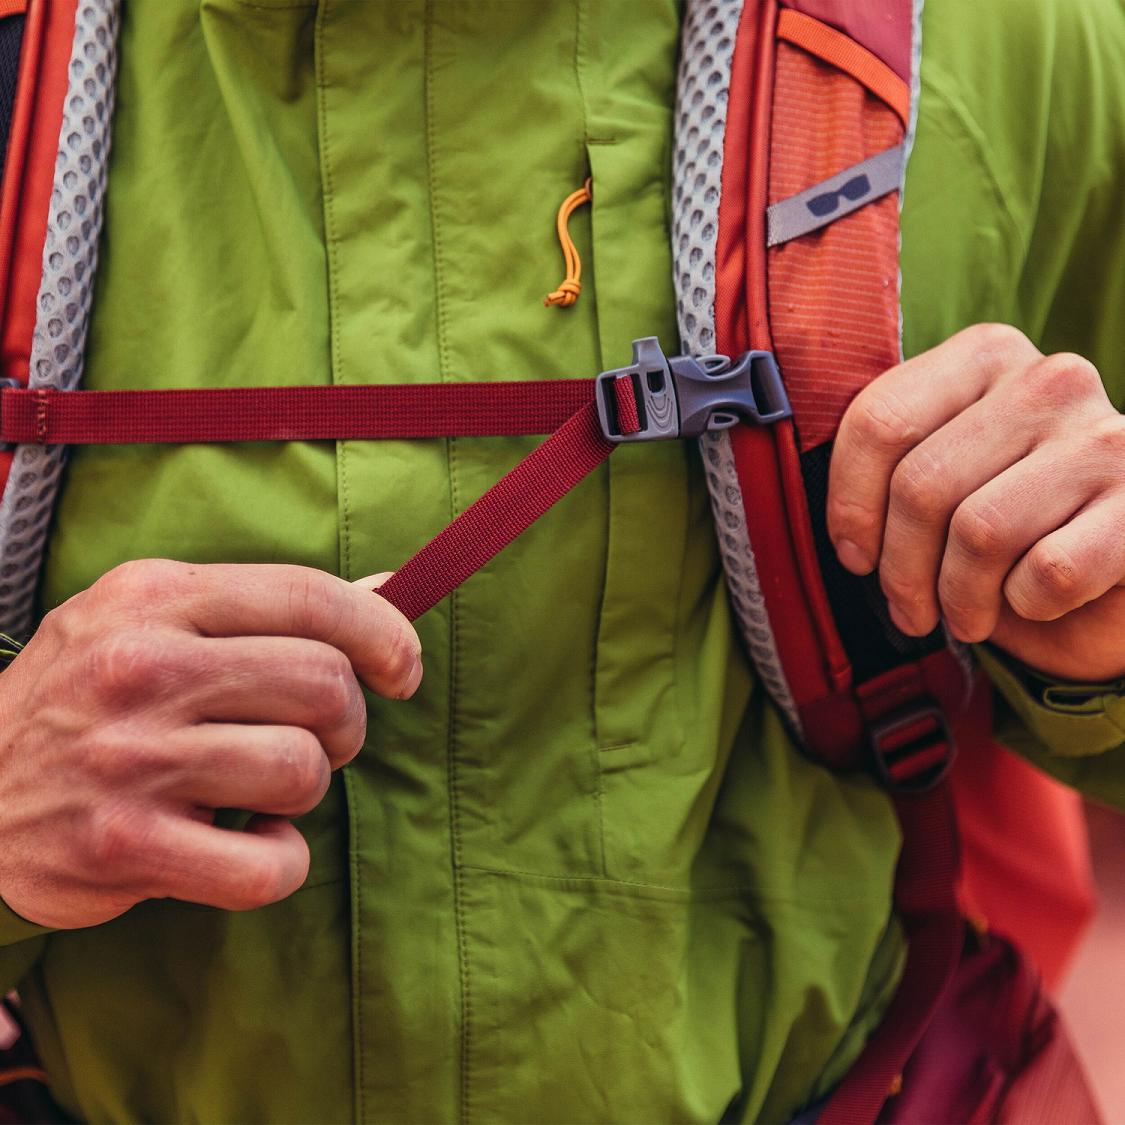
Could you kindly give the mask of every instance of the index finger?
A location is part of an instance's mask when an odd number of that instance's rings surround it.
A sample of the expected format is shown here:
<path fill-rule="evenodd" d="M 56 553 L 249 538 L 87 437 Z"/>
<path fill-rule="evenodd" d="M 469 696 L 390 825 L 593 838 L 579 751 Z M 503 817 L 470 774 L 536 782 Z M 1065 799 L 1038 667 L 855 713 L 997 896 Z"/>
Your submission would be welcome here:
<path fill-rule="evenodd" d="M 828 530 L 843 566 L 857 574 L 869 573 L 877 565 L 881 551 L 891 478 L 897 465 L 909 451 L 981 397 L 1005 370 L 1040 353 L 1018 330 L 990 325 L 963 330 L 938 346 L 886 371 L 856 396 L 841 421 L 831 459 L 827 511 Z"/>
<path fill-rule="evenodd" d="M 312 568 L 278 564 L 172 564 L 179 569 L 167 592 L 171 607 L 185 625 L 208 637 L 265 636 L 290 636 L 319 641 L 336 648 L 349 659 L 358 677 L 375 692 L 391 698 L 408 698 L 421 678 L 421 645 L 413 625 L 386 600 L 333 575 Z"/>

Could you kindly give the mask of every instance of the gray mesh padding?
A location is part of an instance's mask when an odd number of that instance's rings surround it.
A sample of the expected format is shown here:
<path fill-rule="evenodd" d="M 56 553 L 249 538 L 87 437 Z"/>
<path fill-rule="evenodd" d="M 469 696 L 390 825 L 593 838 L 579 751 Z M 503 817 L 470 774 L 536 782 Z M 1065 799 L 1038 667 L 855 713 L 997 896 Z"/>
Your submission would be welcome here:
<path fill-rule="evenodd" d="M 715 350 L 715 279 L 719 200 L 721 188 L 726 115 L 732 56 L 744 0 L 687 0 L 682 41 L 673 172 L 673 248 L 680 334 L 686 354 L 705 355 Z M 801 733 L 797 710 L 784 674 L 762 594 L 755 558 L 749 538 L 730 438 L 726 433 L 713 433 L 700 440 L 720 547 L 733 608 L 758 674 L 795 731 Z"/>
<path fill-rule="evenodd" d="M 72 390 L 80 384 L 103 210 L 116 68 L 116 41 L 120 0 L 79 0 L 48 223 L 30 362 L 30 386 Z M 26 636 L 31 630 L 34 598 L 48 528 L 59 484 L 64 457 L 64 447 L 19 446 L 0 507 L 0 629 L 14 636 Z"/>

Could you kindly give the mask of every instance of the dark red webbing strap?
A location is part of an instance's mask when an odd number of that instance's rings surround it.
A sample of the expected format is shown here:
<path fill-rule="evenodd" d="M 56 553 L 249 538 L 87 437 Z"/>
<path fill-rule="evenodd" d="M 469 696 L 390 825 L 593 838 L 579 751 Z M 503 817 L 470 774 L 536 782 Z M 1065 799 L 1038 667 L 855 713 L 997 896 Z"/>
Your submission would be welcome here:
<path fill-rule="evenodd" d="M 65 392 L 8 388 L 0 392 L 0 442 L 58 444 L 187 443 L 294 440 L 354 440 L 526 435 L 555 431 L 549 438 L 396 572 L 378 592 L 412 620 L 428 610 L 499 552 L 611 454 L 617 446 L 604 436 L 594 398 L 594 379 L 525 382 Z M 615 392 L 622 434 L 641 429 L 630 380 L 619 380 Z"/>
<path fill-rule="evenodd" d="M 544 381 L 397 385 L 206 388 L 174 390 L 59 391 L 6 388 L 0 394 L 0 442 L 23 444 L 100 444 L 221 442 L 303 440 L 419 439 L 452 436 L 493 436 L 551 433 L 594 398 L 593 379 L 561 379 Z"/>
<path fill-rule="evenodd" d="M 595 404 L 591 401 L 400 568 L 377 592 L 412 620 L 422 615 L 492 558 L 600 464 L 617 448 L 602 433 Z"/>
<path fill-rule="evenodd" d="M 858 1059 L 817 1117 L 817 1125 L 868 1125 L 876 1121 L 955 973 L 963 941 L 964 924 L 955 895 L 959 861 L 954 813 L 948 782 L 926 794 L 896 798 L 895 804 L 903 834 L 903 846 L 896 875 L 895 901 L 909 944 L 902 980 L 884 1017 Z"/>

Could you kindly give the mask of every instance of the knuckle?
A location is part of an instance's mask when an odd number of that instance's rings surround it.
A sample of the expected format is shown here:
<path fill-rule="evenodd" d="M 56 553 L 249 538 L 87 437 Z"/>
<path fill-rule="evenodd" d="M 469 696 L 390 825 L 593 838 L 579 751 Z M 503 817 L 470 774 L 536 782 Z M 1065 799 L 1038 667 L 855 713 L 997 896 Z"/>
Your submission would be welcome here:
<path fill-rule="evenodd" d="M 1105 397 L 1100 375 L 1093 363 L 1078 355 L 1069 353 L 1059 353 L 1048 356 L 1032 366 L 1025 377 L 1025 389 L 1041 408 L 1060 409 L 1096 397 Z"/>
<path fill-rule="evenodd" d="M 288 607 L 293 628 L 297 634 L 305 636 L 314 635 L 328 641 L 337 634 L 343 622 L 346 607 L 336 590 L 330 577 L 311 568 L 293 567 L 288 589 Z"/>
<path fill-rule="evenodd" d="M 91 645 L 87 657 L 87 677 L 97 694 L 109 702 L 130 704 L 143 701 L 143 697 L 158 687 L 166 672 L 166 658 L 161 646 L 146 632 L 116 631 L 102 637 Z"/>
<path fill-rule="evenodd" d="M 1088 440 L 1094 454 L 1100 463 L 1105 459 L 1113 482 L 1119 483 L 1125 473 L 1125 415 L 1115 413 L 1111 416 L 1101 420 L 1089 429 Z"/>
<path fill-rule="evenodd" d="M 319 742 L 310 732 L 294 729 L 290 738 L 284 741 L 278 751 L 276 767 L 278 778 L 287 793 L 291 795 L 297 807 L 304 808 L 316 805 L 327 790 L 330 778 L 329 765 Z"/>
<path fill-rule="evenodd" d="M 410 675 L 421 655 L 420 644 L 414 631 L 408 625 L 395 623 L 386 635 L 382 651 L 383 670 L 388 679 L 397 684 L 404 683 Z"/>
<path fill-rule="evenodd" d="M 87 836 L 86 853 L 90 867 L 94 873 L 117 873 L 135 868 L 149 849 L 151 836 L 140 810 L 123 803 L 112 803 L 95 807 L 90 814 Z"/>
<path fill-rule="evenodd" d="M 902 461 L 892 474 L 891 487 L 892 503 L 908 516 L 919 522 L 929 523 L 943 517 L 948 505 L 947 498 L 949 491 L 949 472 L 941 463 L 924 451 L 918 450 Z"/>
<path fill-rule="evenodd" d="M 851 537 L 871 538 L 877 536 L 881 529 L 881 514 L 877 511 L 843 497 L 831 496 L 826 511 L 828 526 L 837 536 L 847 531 Z"/>
<path fill-rule="evenodd" d="M 971 559 L 990 560 L 1003 555 L 1008 549 L 1009 537 L 1003 517 L 990 505 L 980 505 L 965 503 L 956 510 L 950 523 L 950 536 L 959 549 Z"/>
<path fill-rule="evenodd" d="M 926 601 L 927 591 L 915 578 L 901 573 L 894 566 L 884 565 L 880 570 L 880 587 L 887 598 L 893 603 L 906 609 L 910 609 L 921 606 Z"/>
<path fill-rule="evenodd" d="M 94 585 L 101 596 L 113 601 L 125 601 L 130 608 L 141 608 L 166 601 L 181 589 L 190 571 L 186 564 L 166 559 L 138 559 L 120 564 L 101 577 Z"/>
<path fill-rule="evenodd" d="M 948 623 L 967 635 L 964 639 L 975 641 L 984 639 L 979 633 L 979 620 L 983 607 L 979 600 L 974 601 L 961 578 L 943 574 L 939 577 L 938 588 L 938 596 L 943 616 Z"/>
<path fill-rule="evenodd" d="M 280 858 L 272 853 L 265 853 L 245 863 L 234 895 L 236 901 L 232 904 L 235 909 L 252 909 L 278 902 L 288 891 L 285 868 Z"/>
<path fill-rule="evenodd" d="M 315 674 L 314 691 L 317 703 L 317 710 L 322 722 L 332 729 L 346 726 L 355 720 L 358 706 L 362 706 L 362 696 L 350 664 L 341 654 L 339 660 L 331 659 Z"/>
<path fill-rule="evenodd" d="M 922 437 L 921 429 L 905 403 L 896 395 L 876 385 L 858 397 L 854 405 L 855 415 L 854 422 L 860 439 L 879 448 L 902 449 L 914 446 Z"/>
<path fill-rule="evenodd" d="M 1069 554 L 1056 546 L 1040 543 L 1029 552 L 1025 561 L 1027 582 L 1014 584 L 1008 598 L 1013 608 L 1022 615 L 1047 614 L 1070 607 L 1074 603 L 1080 592 L 1080 572 Z"/>
<path fill-rule="evenodd" d="M 996 322 L 986 322 L 963 329 L 960 335 L 969 342 L 974 352 L 977 363 L 987 371 L 997 374 L 1005 370 L 1013 363 L 1024 357 L 1038 355 L 1038 350 L 1024 333 L 1012 325 Z"/>
<path fill-rule="evenodd" d="M 51 646 L 57 651 L 77 651 L 80 643 L 79 634 L 84 615 L 72 612 L 77 606 L 73 604 L 83 595 L 75 595 L 75 597 L 47 612 L 41 619 L 35 631 L 35 639 Z"/>

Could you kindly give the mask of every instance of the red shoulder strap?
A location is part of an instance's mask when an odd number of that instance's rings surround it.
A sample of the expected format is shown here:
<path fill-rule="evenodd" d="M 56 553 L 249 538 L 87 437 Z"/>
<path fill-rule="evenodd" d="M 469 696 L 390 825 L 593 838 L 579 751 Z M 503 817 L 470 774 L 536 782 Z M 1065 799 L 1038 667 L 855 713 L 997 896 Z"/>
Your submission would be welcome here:
<path fill-rule="evenodd" d="M 848 636 L 850 607 L 865 600 L 854 588 L 832 587 L 834 559 L 823 528 L 828 452 L 843 414 L 856 392 L 900 359 L 898 280 L 899 198 L 910 129 L 914 15 L 912 0 L 877 0 L 861 5 L 815 0 L 746 0 L 732 61 L 716 254 L 715 333 L 719 349 L 750 346 L 774 351 L 792 404 L 794 417 L 767 430 L 740 427 L 731 442 L 748 539 L 788 698 L 787 711 L 807 747 L 835 766 L 875 765 L 895 797 L 905 842 L 896 880 L 896 901 L 910 944 L 903 980 L 884 1021 L 861 1058 L 819 1115 L 822 1122 L 874 1122 L 950 980 L 960 952 L 962 928 L 956 900 L 958 848 L 949 789 L 941 783 L 955 739 L 946 718 L 962 707 L 965 681 L 938 644 L 910 655 L 863 652 L 869 636 L 883 628 L 873 599 L 856 638 Z"/>

